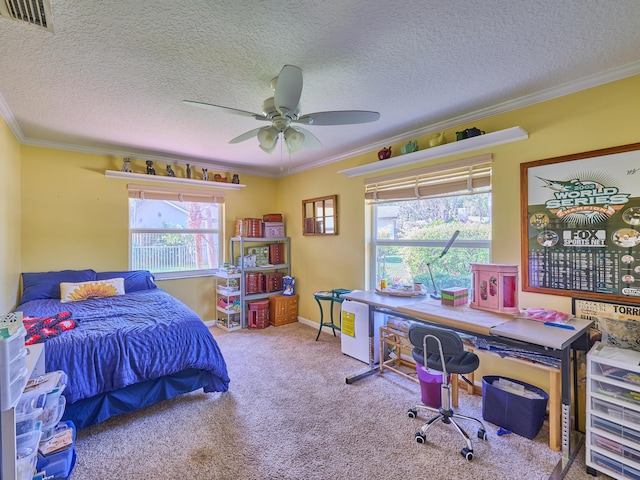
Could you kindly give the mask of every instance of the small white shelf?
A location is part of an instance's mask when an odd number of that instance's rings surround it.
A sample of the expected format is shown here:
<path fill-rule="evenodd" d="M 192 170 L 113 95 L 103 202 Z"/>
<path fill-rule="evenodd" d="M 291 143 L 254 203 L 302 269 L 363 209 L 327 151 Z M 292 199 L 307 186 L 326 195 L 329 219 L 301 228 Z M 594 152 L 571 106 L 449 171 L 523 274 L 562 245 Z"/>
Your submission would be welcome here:
<path fill-rule="evenodd" d="M 441 145 L 375 162 L 339 171 L 338 172 L 351 178 L 357 176 L 389 169 L 400 166 L 409 165 L 423 161 L 471 151 L 493 146 L 524 140 L 528 138 L 528 132 L 518 126 L 506 129 L 481 135 L 474 137 Z"/>
<path fill-rule="evenodd" d="M 207 181 L 203 180 L 164 176 L 160 175 L 152 175 L 128 172 L 125 172 L 110 170 L 105 171 L 105 176 L 111 178 L 115 178 L 150 181 L 158 183 L 177 184 L 196 186 L 219 189 L 239 190 L 247 185 L 240 184 L 236 184 L 225 182 Z"/>

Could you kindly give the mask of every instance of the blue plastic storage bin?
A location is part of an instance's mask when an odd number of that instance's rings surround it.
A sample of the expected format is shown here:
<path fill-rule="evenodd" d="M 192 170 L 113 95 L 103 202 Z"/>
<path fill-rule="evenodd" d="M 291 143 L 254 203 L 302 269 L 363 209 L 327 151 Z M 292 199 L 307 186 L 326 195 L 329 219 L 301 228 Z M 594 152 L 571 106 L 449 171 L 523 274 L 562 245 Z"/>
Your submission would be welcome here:
<path fill-rule="evenodd" d="M 66 449 L 60 452 L 51 455 L 43 456 L 39 453 L 37 464 L 37 471 L 40 472 L 44 471 L 48 477 L 56 479 L 69 479 L 75 465 L 76 459 L 76 455 L 74 446 L 76 435 L 76 428 L 72 421 L 61 422 L 56 428 L 56 432 L 65 429 L 72 429 L 72 444 Z"/>
<path fill-rule="evenodd" d="M 484 376 L 482 382 L 483 387 L 482 404 L 482 411 L 484 420 L 529 439 L 535 438 L 539 432 L 545 420 L 548 395 L 544 390 L 521 381 L 505 377 L 491 376 Z M 499 378 L 524 386 L 525 389 L 537 394 L 542 398 L 528 398 L 496 387 L 492 384 Z"/>

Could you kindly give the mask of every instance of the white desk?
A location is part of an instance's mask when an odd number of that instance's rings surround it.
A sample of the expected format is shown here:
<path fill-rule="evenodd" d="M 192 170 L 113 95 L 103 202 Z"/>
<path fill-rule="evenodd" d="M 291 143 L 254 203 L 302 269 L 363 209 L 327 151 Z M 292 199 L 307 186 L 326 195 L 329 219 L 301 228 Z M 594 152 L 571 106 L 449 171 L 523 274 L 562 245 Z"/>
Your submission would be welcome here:
<path fill-rule="evenodd" d="M 451 328 L 455 330 L 500 341 L 516 347 L 561 359 L 561 429 L 562 459 L 552 474 L 552 478 L 562 478 L 564 472 L 569 466 L 572 459 L 570 421 L 571 395 L 571 348 L 576 342 L 585 338 L 589 329 L 593 322 L 585 319 L 573 319 L 568 323 L 575 329 L 568 329 L 549 326 L 537 321 L 518 319 L 511 315 L 500 314 L 471 308 L 467 305 L 458 307 L 444 306 L 437 300 L 408 297 L 394 297 L 370 291 L 354 291 L 342 297 L 346 299 L 369 305 L 369 341 L 370 351 L 369 370 L 347 378 L 346 383 L 352 383 L 377 371 L 373 359 L 373 338 L 374 314 L 378 312 L 431 323 Z"/>

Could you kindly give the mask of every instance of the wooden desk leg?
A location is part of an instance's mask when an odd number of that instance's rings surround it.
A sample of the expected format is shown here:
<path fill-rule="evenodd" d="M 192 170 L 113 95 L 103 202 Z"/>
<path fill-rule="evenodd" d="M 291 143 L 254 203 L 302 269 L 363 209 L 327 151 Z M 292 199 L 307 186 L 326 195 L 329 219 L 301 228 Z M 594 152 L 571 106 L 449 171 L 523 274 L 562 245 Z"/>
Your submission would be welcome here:
<path fill-rule="evenodd" d="M 458 399 L 459 395 L 458 388 L 459 388 L 458 375 L 456 374 L 451 374 L 451 398 L 452 406 L 454 407 L 458 407 Z"/>
<path fill-rule="evenodd" d="M 549 370 L 549 447 L 555 451 L 560 451 L 561 447 L 561 374 L 560 370 Z"/>

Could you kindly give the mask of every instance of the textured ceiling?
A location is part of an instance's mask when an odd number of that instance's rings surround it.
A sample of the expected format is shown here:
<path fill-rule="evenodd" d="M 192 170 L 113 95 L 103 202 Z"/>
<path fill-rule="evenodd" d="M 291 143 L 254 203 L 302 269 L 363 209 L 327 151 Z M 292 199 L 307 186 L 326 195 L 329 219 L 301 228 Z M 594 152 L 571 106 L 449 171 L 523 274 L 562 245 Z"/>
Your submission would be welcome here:
<path fill-rule="evenodd" d="M 0 19 L 0 112 L 21 143 L 73 150 L 195 164 L 232 171 L 276 176 L 298 171 L 443 128 L 510 108 L 640 73 L 640 0 L 486 0 L 481 2 L 420 0 L 351 0 L 182 0 L 130 1 L 52 0 L 54 33 L 22 22 Z M 184 98 L 260 113 L 263 100 L 272 95 L 270 81 L 286 63 L 296 65 L 303 70 L 302 113 L 331 110 L 374 110 L 382 114 L 378 122 L 360 125 L 307 127 L 324 144 L 321 150 L 302 150 L 290 156 L 278 148 L 273 156 L 263 152 L 255 139 L 232 145 L 228 140 L 265 124 L 250 118 L 184 105 Z"/>

